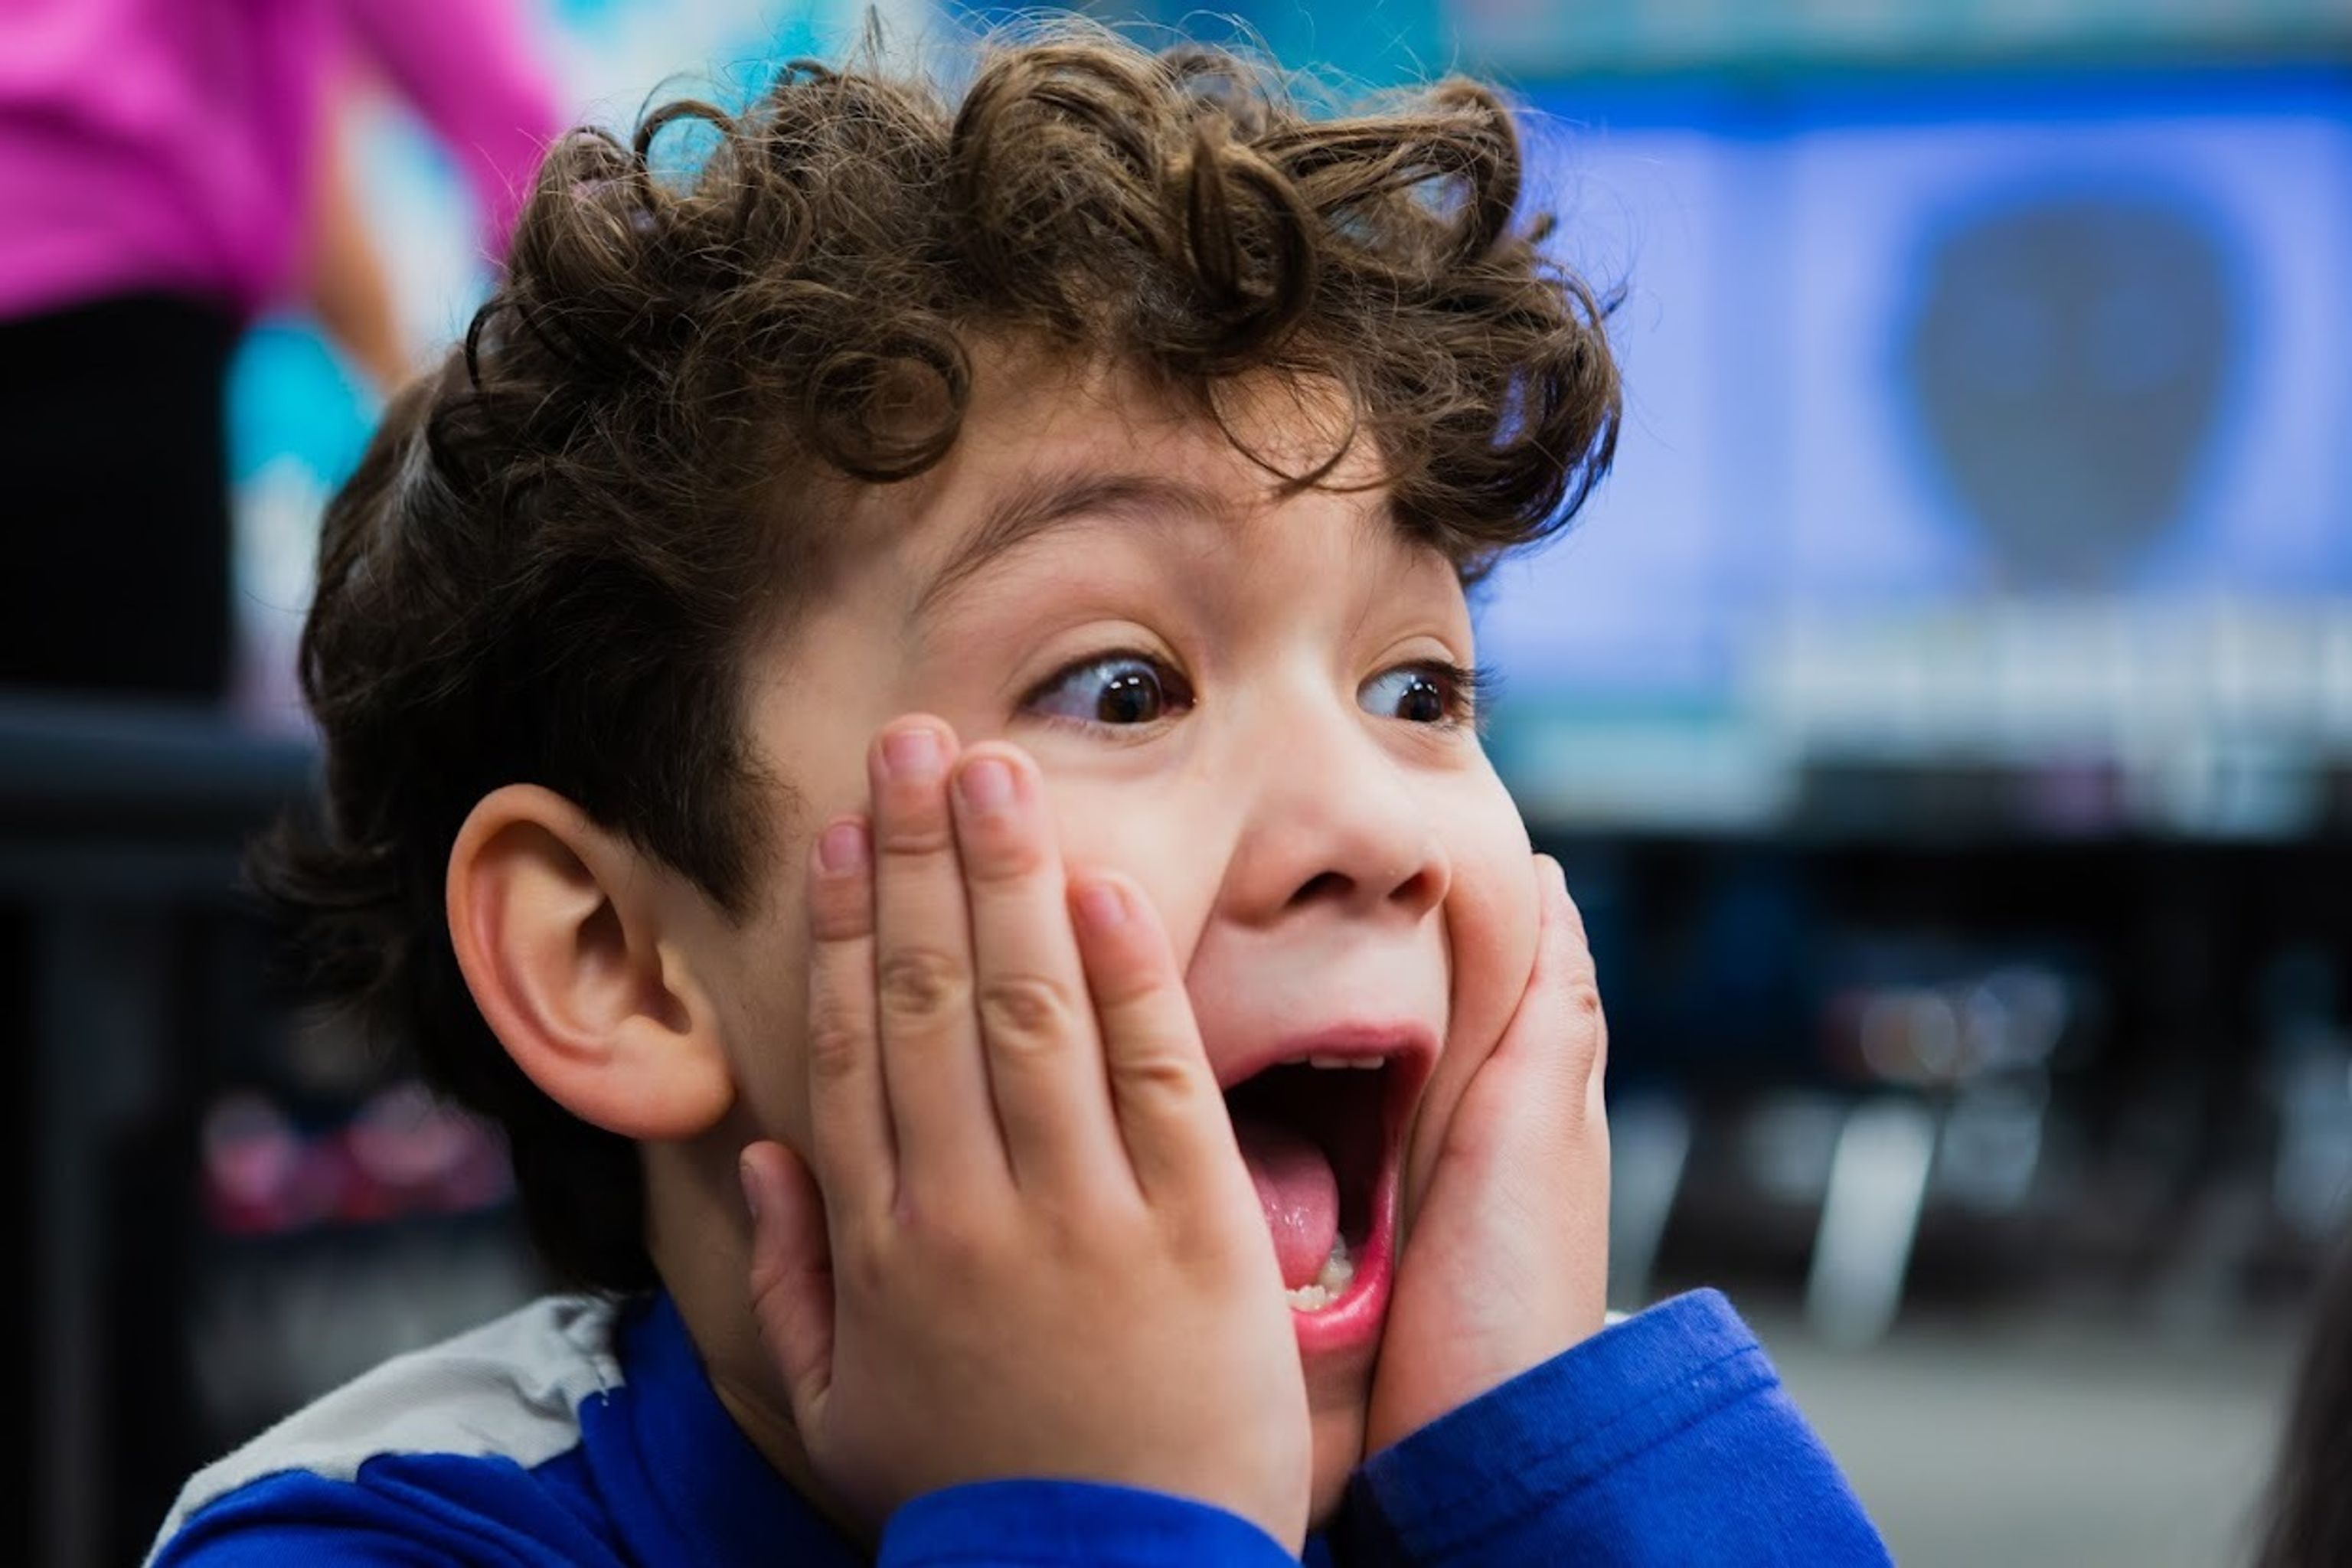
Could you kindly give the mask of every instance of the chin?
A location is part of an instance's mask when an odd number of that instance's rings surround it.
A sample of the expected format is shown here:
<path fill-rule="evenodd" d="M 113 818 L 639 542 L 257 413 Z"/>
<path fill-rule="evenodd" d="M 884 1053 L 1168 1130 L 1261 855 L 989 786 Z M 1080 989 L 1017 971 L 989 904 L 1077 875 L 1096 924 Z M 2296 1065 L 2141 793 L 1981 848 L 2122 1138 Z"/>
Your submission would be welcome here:
<path fill-rule="evenodd" d="M 1369 1377 L 1359 1373 L 1344 1387 L 1309 1386 L 1313 1445 L 1310 1525 L 1318 1531 L 1327 1526 L 1339 1509 L 1349 1479 L 1362 1459 L 1369 1394 Z"/>

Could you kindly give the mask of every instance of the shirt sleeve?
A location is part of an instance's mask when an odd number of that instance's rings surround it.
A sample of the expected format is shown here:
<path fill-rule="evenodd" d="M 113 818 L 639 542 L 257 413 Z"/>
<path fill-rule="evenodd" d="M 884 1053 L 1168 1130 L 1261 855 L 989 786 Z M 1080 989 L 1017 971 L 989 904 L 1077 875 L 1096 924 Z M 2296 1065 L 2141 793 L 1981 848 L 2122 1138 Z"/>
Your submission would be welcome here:
<path fill-rule="evenodd" d="M 522 15 L 513 0 L 340 0 L 344 25 L 358 51 L 382 70 L 436 134 L 464 174 L 476 197 L 486 253 L 502 258 L 547 146 L 560 130 L 558 99 Z"/>
<path fill-rule="evenodd" d="M 971 1483 L 919 1497 L 899 1509 L 887 1525 L 876 1568 L 1296 1568 L 1298 1561 L 1259 1527 L 1226 1510 L 1168 1494 L 1101 1483 L 1018 1479 Z"/>
<path fill-rule="evenodd" d="M 628 1561 L 613 1538 L 565 1508 L 557 1494 L 533 1482 L 528 1471 L 509 1460 L 447 1455 L 384 1455 L 372 1458 L 349 1479 L 289 1468 L 256 1479 L 204 1504 L 157 1540 L 145 1568 L 619 1568 Z"/>
<path fill-rule="evenodd" d="M 1339 1529 L 1347 1561 L 1360 1568 L 1463 1563 L 1490 1568 L 1570 1562 L 1596 1568 L 1648 1568 L 1700 1562 L 1752 1568 L 1843 1568 L 1891 1563 L 1886 1549 L 1835 1463 L 1794 1405 L 1752 1333 L 1720 1293 L 1706 1289 L 1679 1297 L 1630 1318 L 1439 1419 L 1370 1458 L 1351 1482 Z"/>
<path fill-rule="evenodd" d="M 205 1534 L 172 1542 L 149 1559 L 150 1568 L 453 1568 L 464 1561 L 410 1539 L 343 1527 L 285 1524 L 262 1526 L 228 1535 Z"/>

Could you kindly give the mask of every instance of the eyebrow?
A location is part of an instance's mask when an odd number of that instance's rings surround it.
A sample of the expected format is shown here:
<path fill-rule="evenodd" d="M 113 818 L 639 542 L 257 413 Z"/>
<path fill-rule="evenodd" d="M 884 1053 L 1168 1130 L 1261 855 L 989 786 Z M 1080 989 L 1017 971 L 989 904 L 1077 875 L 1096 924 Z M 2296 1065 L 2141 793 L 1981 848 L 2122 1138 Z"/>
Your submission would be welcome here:
<path fill-rule="evenodd" d="M 914 606 L 917 617 L 924 615 L 995 560 L 1045 532 L 1080 519 L 1121 514 L 1139 517 L 1184 513 L 1211 518 L 1225 516 L 1228 502 L 1212 488 L 1166 475 L 1082 469 L 1031 475 L 991 504 L 982 518 L 926 585 Z"/>

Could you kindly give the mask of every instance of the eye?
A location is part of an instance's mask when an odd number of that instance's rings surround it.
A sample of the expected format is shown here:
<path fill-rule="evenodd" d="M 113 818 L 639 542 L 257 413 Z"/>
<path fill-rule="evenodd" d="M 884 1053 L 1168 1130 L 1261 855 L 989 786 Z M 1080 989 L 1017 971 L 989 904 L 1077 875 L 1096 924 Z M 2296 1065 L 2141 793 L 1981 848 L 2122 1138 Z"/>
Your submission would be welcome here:
<path fill-rule="evenodd" d="M 1181 676 L 1159 660 L 1139 654 L 1124 653 L 1097 658 L 1065 668 L 1036 689 L 1024 701 L 1024 707 L 1045 715 L 1087 723 L 1121 727 L 1148 725 L 1192 706 L 1192 693 Z"/>
<path fill-rule="evenodd" d="M 1486 682 L 1483 673 L 1441 661 L 1426 661 L 1386 670 L 1368 680 L 1359 692 L 1359 704 L 1370 712 L 1418 724 L 1441 725 L 1464 723 L 1475 718 L 1479 691 Z"/>

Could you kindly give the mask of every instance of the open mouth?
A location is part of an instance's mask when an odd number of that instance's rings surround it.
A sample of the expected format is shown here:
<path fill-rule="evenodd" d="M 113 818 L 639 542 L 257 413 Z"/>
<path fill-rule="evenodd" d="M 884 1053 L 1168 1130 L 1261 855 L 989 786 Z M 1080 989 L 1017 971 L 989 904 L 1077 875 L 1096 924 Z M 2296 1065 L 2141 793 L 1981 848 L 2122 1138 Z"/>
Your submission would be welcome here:
<path fill-rule="evenodd" d="M 1393 1245 L 1398 1131 L 1425 1064 L 1403 1055 L 1392 1045 L 1305 1054 L 1274 1063 L 1227 1088 L 1225 1097 L 1237 1141 L 1265 1212 L 1288 1300 L 1302 1321 L 1363 1314 L 1375 1321 L 1385 1299 Z"/>

